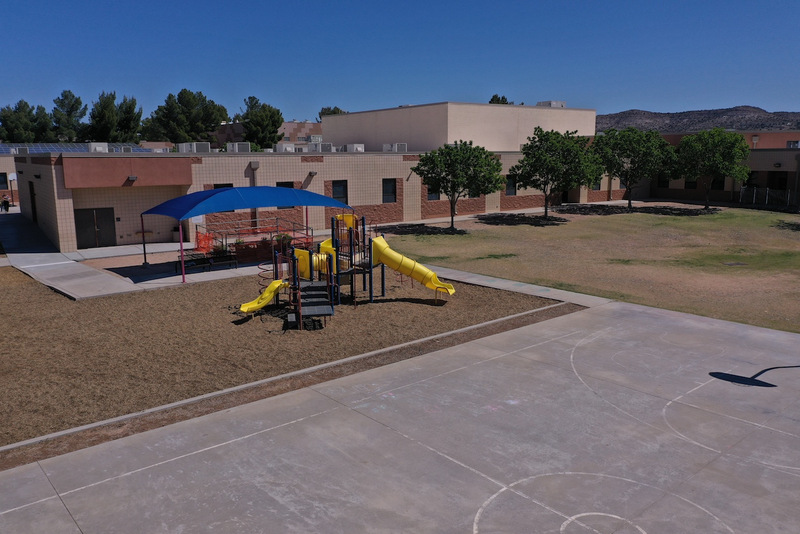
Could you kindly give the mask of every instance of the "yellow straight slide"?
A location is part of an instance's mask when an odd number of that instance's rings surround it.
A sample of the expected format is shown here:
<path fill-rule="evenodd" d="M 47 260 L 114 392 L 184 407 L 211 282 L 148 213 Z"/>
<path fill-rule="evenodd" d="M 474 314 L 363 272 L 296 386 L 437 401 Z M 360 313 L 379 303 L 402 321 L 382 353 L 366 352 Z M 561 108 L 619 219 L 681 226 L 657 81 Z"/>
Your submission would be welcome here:
<path fill-rule="evenodd" d="M 446 292 L 450 295 L 454 294 L 455 290 L 451 284 L 444 283 L 439 281 L 437 276 L 433 271 L 413 260 L 398 253 L 390 248 L 383 237 L 378 237 L 373 239 L 373 264 L 382 263 L 388 267 L 418 281 L 427 287 L 437 291 Z"/>
<path fill-rule="evenodd" d="M 289 286 L 289 283 L 282 280 L 275 280 L 266 288 L 258 298 L 250 302 L 241 305 L 240 311 L 244 313 L 252 313 L 268 305 L 275 297 L 280 290 Z"/>

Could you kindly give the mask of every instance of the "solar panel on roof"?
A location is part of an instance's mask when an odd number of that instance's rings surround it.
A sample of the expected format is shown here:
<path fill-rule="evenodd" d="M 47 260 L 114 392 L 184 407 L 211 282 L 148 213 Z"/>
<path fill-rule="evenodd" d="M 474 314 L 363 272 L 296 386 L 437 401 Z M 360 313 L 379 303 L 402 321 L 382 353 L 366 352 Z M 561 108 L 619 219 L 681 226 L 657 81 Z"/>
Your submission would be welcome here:
<path fill-rule="evenodd" d="M 28 154 L 47 153 L 85 153 L 89 152 L 89 145 L 86 143 L 0 143 L 0 154 L 12 154 L 17 153 L 17 148 L 27 148 Z M 109 152 L 115 152 L 148 153 L 153 152 L 149 149 L 143 148 L 133 143 L 108 143 Z"/>

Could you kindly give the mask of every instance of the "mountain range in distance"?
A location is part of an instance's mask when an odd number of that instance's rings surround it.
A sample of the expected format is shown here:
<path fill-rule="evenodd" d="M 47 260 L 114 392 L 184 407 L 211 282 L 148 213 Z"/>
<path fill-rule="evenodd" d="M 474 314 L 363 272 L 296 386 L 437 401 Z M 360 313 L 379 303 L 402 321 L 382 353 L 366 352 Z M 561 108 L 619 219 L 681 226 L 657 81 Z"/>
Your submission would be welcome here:
<path fill-rule="evenodd" d="M 800 130 L 800 112 L 768 112 L 761 108 L 749 106 L 737 106 L 732 108 L 666 113 L 652 112 L 635 109 L 607 115 L 596 115 L 596 131 L 601 132 L 612 128 L 619 130 L 632 127 L 642 130 L 655 130 L 661 133 L 688 133 L 709 130 L 716 127 L 738 131 L 787 131 Z"/>

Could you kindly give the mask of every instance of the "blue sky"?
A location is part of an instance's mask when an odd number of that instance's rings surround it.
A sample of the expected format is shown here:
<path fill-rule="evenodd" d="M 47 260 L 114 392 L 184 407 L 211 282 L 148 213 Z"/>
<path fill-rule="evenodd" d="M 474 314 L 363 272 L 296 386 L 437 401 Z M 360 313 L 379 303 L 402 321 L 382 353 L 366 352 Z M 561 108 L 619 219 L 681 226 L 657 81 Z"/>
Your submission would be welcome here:
<path fill-rule="evenodd" d="M 750 105 L 773 111 L 800 111 L 800 74 L 797 39 L 800 3 L 795 0 L 591 1 L 416 1 L 221 1 L 121 2 L 30 0 L 2 7 L 4 34 L 0 107 L 22 100 L 52 110 L 52 100 L 67 88 L 91 105 L 102 90 L 135 97 L 147 117 L 168 95 L 184 88 L 200 92 L 228 109 L 230 116 L 239 111 L 250 94 L 282 111 L 285 120 L 314 120 L 323 105 L 357 111 L 445 101 L 486 102 L 496 92 L 518 103 L 534 104 L 542 100 L 565 100 L 568 107 L 596 109 L 599 115 L 633 109 L 668 112 Z"/>

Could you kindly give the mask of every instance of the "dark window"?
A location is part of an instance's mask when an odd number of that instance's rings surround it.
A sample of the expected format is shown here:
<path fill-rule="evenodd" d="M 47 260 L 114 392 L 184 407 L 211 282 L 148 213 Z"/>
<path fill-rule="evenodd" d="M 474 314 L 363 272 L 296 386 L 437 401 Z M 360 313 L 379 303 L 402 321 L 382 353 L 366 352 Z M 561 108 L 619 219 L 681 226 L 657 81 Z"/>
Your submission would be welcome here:
<path fill-rule="evenodd" d="M 685 181 L 684 188 L 685 189 L 697 189 L 697 177 L 689 179 L 688 177 Z"/>
<path fill-rule="evenodd" d="M 506 182 L 506 196 L 516 196 L 517 192 L 517 184 L 516 179 L 511 177 L 507 177 Z"/>
<path fill-rule="evenodd" d="M 800 141 L 796 140 L 794 141 L 787 141 L 786 148 L 793 149 L 795 149 L 800 148 Z"/>
<path fill-rule="evenodd" d="M 787 186 L 788 178 L 788 172 L 784 171 L 769 171 L 768 176 L 767 182 L 767 186 L 769 189 L 782 190 L 786 190 Z"/>
<path fill-rule="evenodd" d="M 294 189 L 294 183 L 292 182 L 276 182 L 276 187 Z M 295 207 L 293 206 L 279 206 L 276 208 L 281 209 L 287 209 Z"/>
<path fill-rule="evenodd" d="M 592 190 L 597 191 L 599 191 L 601 188 L 601 183 L 602 182 L 598 181 L 592 184 Z"/>
<path fill-rule="evenodd" d="M 332 198 L 341 202 L 348 205 L 348 193 L 347 180 L 334 180 L 332 183 Z"/>
<path fill-rule="evenodd" d="M 2 190 L 9 189 L 7 173 L 3 172 L 4 173 L 0 173 L 0 190 Z"/>
<path fill-rule="evenodd" d="M 745 186 L 752 187 L 757 186 L 758 181 L 759 173 L 758 171 L 751 171 L 747 181 L 746 180 Z"/>
<path fill-rule="evenodd" d="M 662 188 L 669 188 L 669 177 L 666 173 L 662 173 L 658 175 L 657 183 L 657 187 Z"/>
<path fill-rule="evenodd" d="M 391 178 L 387 179 L 382 179 L 382 203 L 395 203 L 397 200 L 397 184 L 396 179 Z"/>
<path fill-rule="evenodd" d="M 724 190 L 725 180 L 724 176 L 723 178 L 715 178 L 712 180 L 711 187 L 712 190 Z"/>
<path fill-rule="evenodd" d="M 440 200 L 440 193 L 436 192 L 432 192 L 429 188 L 428 190 L 427 199 L 429 201 L 436 201 Z"/>

